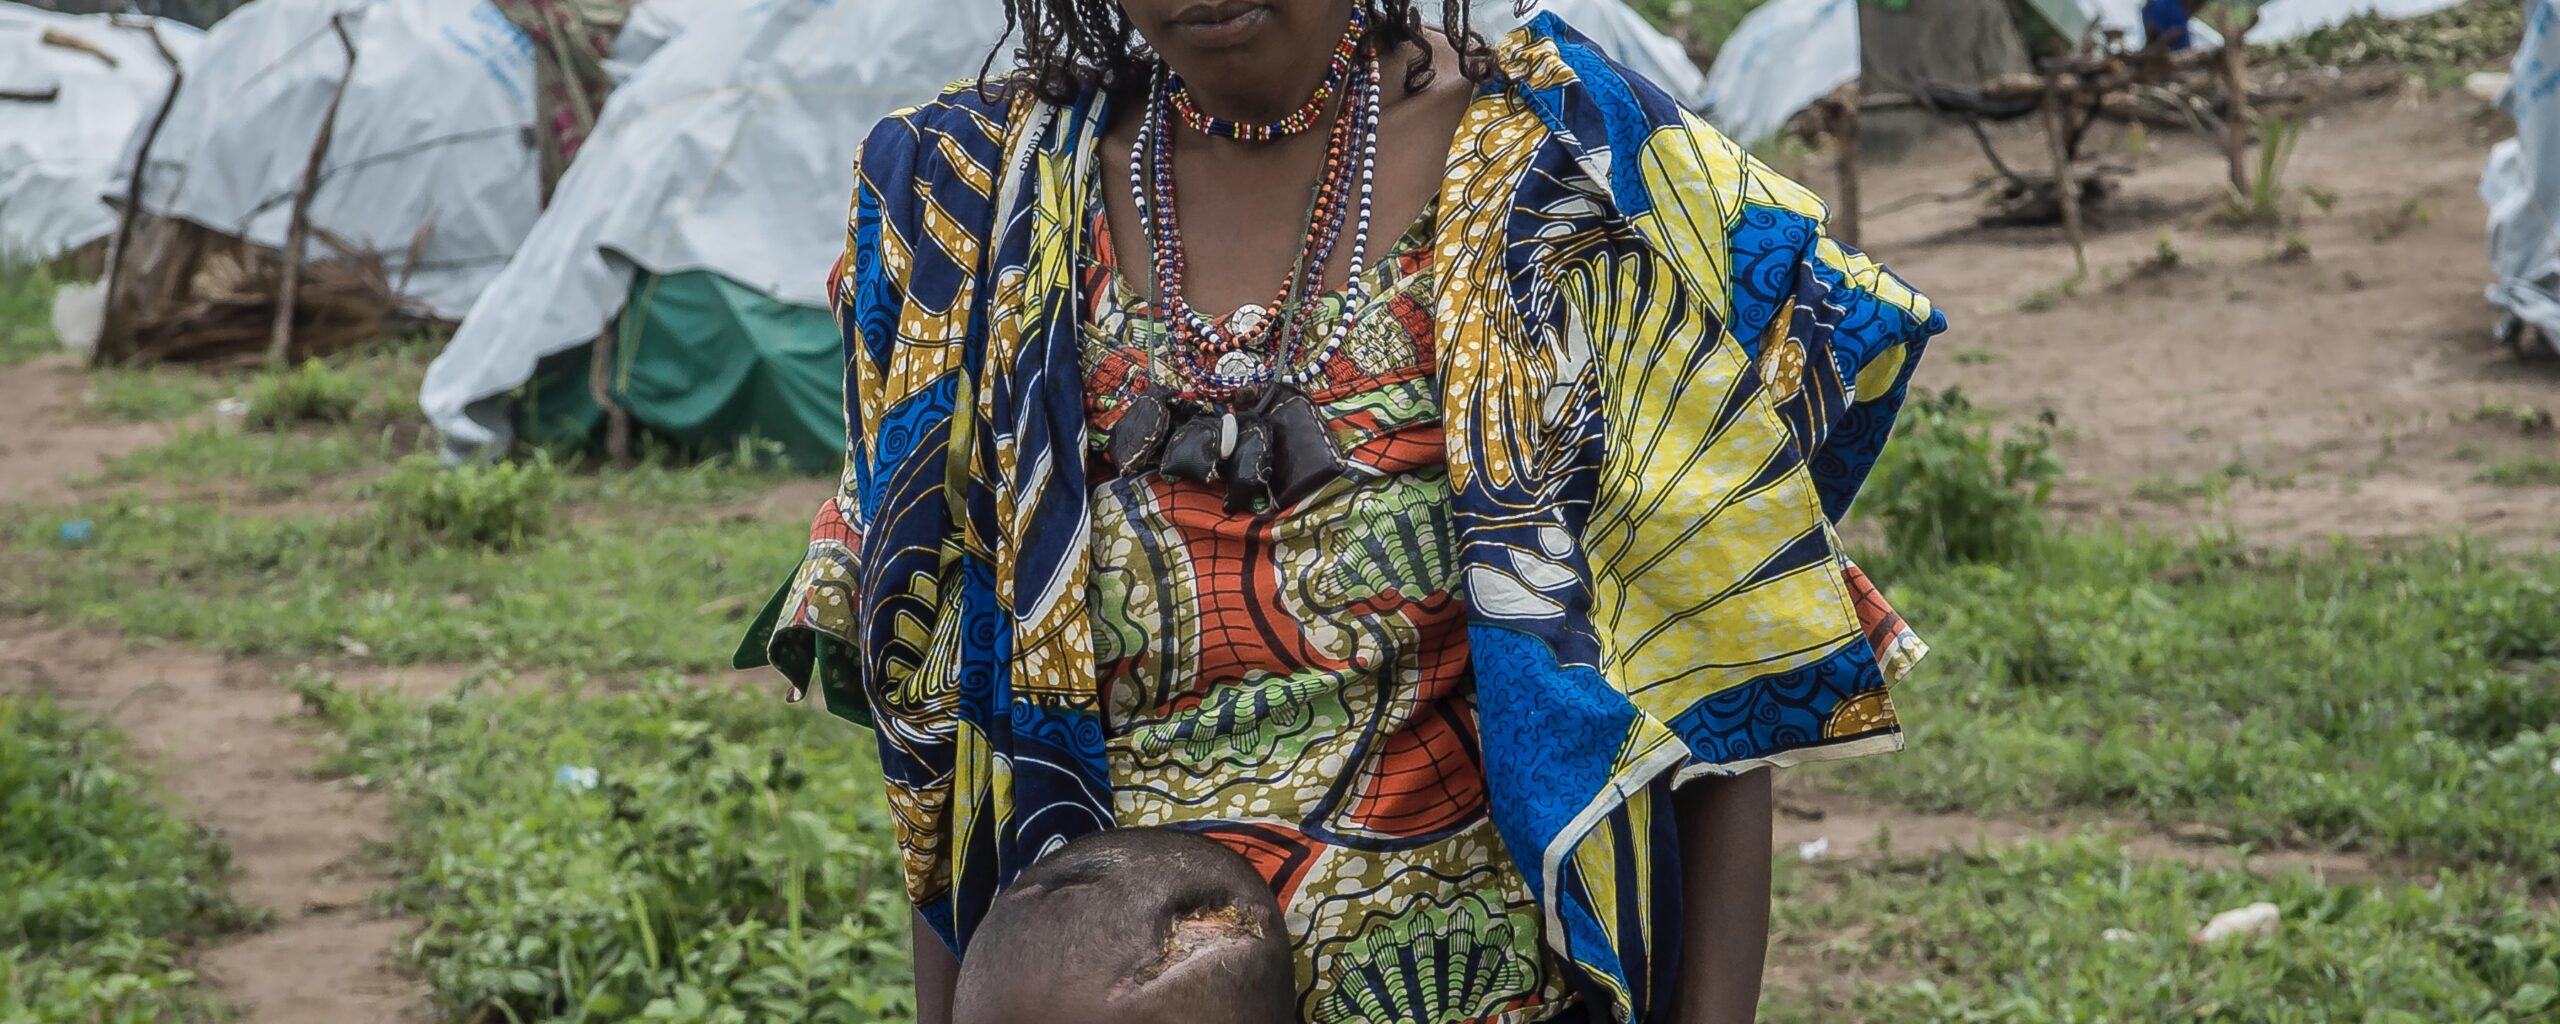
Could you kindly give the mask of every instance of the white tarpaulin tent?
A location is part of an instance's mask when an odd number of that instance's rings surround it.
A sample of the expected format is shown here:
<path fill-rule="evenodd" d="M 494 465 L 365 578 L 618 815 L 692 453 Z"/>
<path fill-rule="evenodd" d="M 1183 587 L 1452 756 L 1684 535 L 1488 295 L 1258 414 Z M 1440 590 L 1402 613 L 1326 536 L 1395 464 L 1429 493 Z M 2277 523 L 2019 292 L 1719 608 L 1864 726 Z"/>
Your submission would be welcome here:
<path fill-rule="evenodd" d="M 994 0 L 932 4 L 903 0 L 760 0 L 739 10 L 689 19 L 615 92 L 538 226 L 475 305 L 425 378 L 422 409 L 453 446 L 473 449 L 507 438 L 506 409 L 491 403 L 530 381 L 539 360 L 595 340 L 623 307 L 636 268 L 660 275 L 706 269 L 788 304 L 825 306 L 825 271 L 841 249 L 855 148 L 877 120 L 976 73 L 1005 29 L 1003 11 Z M 663 0 L 649 0 L 634 11 L 635 24 Z"/>
<path fill-rule="evenodd" d="M 309 212 L 311 225 L 351 244 L 383 254 L 392 280 L 407 280 L 407 296 L 430 316 L 459 317 L 510 256 L 541 212 L 538 158 L 532 142 L 534 68 L 529 39 L 486 0 L 256 0 L 219 22 L 204 40 L 147 163 L 142 208 L 271 248 L 284 246 L 293 197 L 330 100 L 348 66 L 329 19 L 344 11 L 358 56 Z M 405 256 L 422 231 L 428 234 L 417 267 L 405 266 Z"/>
<path fill-rule="evenodd" d="M 0 255 L 47 259 L 110 236 L 117 222 L 114 210 L 100 197 L 121 191 L 131 164 L 117 161 L 128 138 L 165 97 L 171 72 L 150 39 L 152 19 L 58 14 L 0 1 L 0 92 L 27 98 L 0 100 Z M 160 39 L 183 64 L 198 46 L 202 32 L 175 21 L 158 21 Z M 93 46 L 99 53 L 44 41 L 48 30 L 62 40 Z"/>
<path fill-rule="evenodd" d="M 2552 26 L 2552 0 L 2533 0 L 2525 37 L 2513 61 L 2510 82 L 2500 104 L 2517 122 L 2518 136 L 2495 146 L 2486 164 L 2480 188 L 2489 210 L 2489 262 L 2497 280 L 2488 288 L 2487 299 L 2511 318 L 2501 325 L 2501 333 L 2511 338 L 2525 324 L 2539 330 L 2547 344 L 2560 340 L 2560 30 Z"/>
<path fill-rule="evenodd" d="M 456 454 L 509 439 L 507 396 L 530 382 L 543 359 L 593 342 L 623 309 L 636 274 L 670 275 L 706 270 L 787 305 L 822 308 L 824 272 L 840 250 L 854 148 L 877 119 L 979 72 L 1006 25 L 996 0 L 926 4 L 905 0 L 768 0 L 706 18 L 704 0 L 648 0 L 634 11 L 622 45 L 653 52 L 617 90 L 544 216 L 513 259 L 468 313 L 421 387 L 421 406 Z M 1618 0 L 1546 0 L 1544 5 L 1685 100 L 1703 92 L 1703 79 L 1670 40 L 1654 32 Z M 1509 0 L 1496 0 L 1504 10 L 1485 27 L 1499 31 L 1517 23 Z"/>
<path fill-rule="evenodd" d="M 1705 101 L 1714 124 L 1737 140 L 1751 145 L 1778 133 L 1792 116 L 1859 76 L 1860 57 L 1856 0 L 1774 0 L 1749 14 L 1722 47 L 1709 73 Z M 2247 35 L 2252 44 L 2284 41 L 2370 13 L 2393 19 L 2409 18 L 2454 6 L 2462 0 L 2272 0 L 2259 8 L 2260 20 Z M 2141 0 L 2031 0 L 2033 6 L 2066 35 L 2077 36 L 2095 26 L 2120 29 L 2139 39 Z M 2191 29 L 2200 45 L 2211 45 L 2217 38 L 2199 22 Z"/>

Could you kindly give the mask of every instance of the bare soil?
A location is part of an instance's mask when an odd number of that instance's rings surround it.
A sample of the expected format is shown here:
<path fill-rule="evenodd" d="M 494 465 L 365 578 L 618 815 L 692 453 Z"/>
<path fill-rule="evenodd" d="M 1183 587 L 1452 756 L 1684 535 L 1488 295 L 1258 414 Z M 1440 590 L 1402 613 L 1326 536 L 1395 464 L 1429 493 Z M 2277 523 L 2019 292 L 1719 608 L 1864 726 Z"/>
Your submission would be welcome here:
<path fill-rule="evenodd" d="M 2240 228 L 2221 219 L 2228 172 L 2221 153 L 2196 136 L 2154 132 L 2138 158 L 2125 131 L 2102 126 L 2092 137 L 2101 158 L 2134 166 L 2121 194 L 2097 212 L 2087 250 L 2090 276 L 2065 295 L 2076 268 L 2060 228 L 1978 228 L 1976 203 L 1910 201 L 1957 190 L 1990 168 L 1969 138 L 1950 134 L 1862 175 L 1871 206 L 1862 245 L 1935 299 L 1953 323 L 1920 373 L 1922 386 L 1957 389 L 2019 421 L 2053 409 L 2066 436 L 2059 448 L 2071 473 L 2057 505 L 2072 519 L 2180 534 L 2206 529 L 2276 546 L 2406 539 L 2459 531 L 2535 547 L 2560 536 L 2553 486 L 2500 486 L 2477 478 L 2498 460 L 2560 458 L 2560 439 L 2485 410 L 2560 406 L 2560 369 L 2521 361 L 2491 339 L 2484 206 L 2475 188 L 2498 118 L 2472 97 L 2404 94 L 2321 114 L 2306 126 L 2284 179 L 2294 191 L 2292 225 Z M 1995 137 L 2013 168 L 2043 167 L 2041 136 L 2018 131 Z"/>
<path fill-rule="evenodd" d="M 84 416 L 82 406 L 88 387 L 84 364 L 72 357 L 56 355 L 0 370 L 0 504 L 16 501 L 49 502 L 72 497 L 74 478 L 99 471 L 111 460 L 167 438 L 172 428 L 162 424 L 111 422 Z"/>

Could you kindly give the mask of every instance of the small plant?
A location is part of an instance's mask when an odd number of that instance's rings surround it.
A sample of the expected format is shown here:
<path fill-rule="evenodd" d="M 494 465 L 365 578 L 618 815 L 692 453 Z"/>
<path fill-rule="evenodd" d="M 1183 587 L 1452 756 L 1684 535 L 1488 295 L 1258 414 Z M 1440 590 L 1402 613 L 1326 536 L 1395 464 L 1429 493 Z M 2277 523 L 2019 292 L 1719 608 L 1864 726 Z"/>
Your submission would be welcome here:
<path fill-rule="evenodd" d="M 2287 232 L 2278 248 L 2268 256 L 2270 262 L 2282 264 L 2295 264 L 2309 262 L 2313 256 L 2311 248 L 2299 233 Z"/>
<path fill-rule="evenodd" d="M 2325 188 L 2305 185 L 2302 190 L 2304 198 L 2322 213 L 2331 210 L 2339 200 L 2338 194 Z"/>
<path fill-rule="evenodd" d="M 2250 179 L 2248 194 L 2230 194 L 2223 216 L 2226 221 L 2241 226 L 2278 224 L 2285 220 L 2284 201 L 2286 193 L 2285 175 L 2293 151 L 2301 136 L 2303 122 L 2297 117 L 2270 117 L 2261 121 L 2255 173 Z"/>
<path fill-rule="evenodd" d="M 376 503 L 373 523 L 380 543 L 391 547 L 427 540 L 500 551 L 518 549 L 553 530 L 556 519 L 555 505 L 561 488 L 561 475 L 546 454 L 537 453 L 530 461 L 473 464 L 447 469 L 429 455 L 404 460 L 392 473 L 369 490 Z"/>
<path fill-rule="evenodd" d="M 2554 417 L 2550 410 L 2524 402 L 2490 400 L 2482 403 L 2477 409 L 2476 418 L 2488 422 L 2505 424 L 2524 434 L 2537 434 L 2549 431 L 2554 425 Z"/>
<path fill-rule="evenodd" d="M 2163 230 L 2158 237 L 2154 254 L 2133 264 L 2130 276 L 2134 278 L 2143 278 L 2161 276 L 2174 271 L 2182 265 L 2183 257 L 2170 232 Z"/>
<path fill-rule="evenodd" d="M 2033 426 L 2004 440 L 1995 439 L 1991 423 L 1956 389 L 1916 396 L 1905 407 L 1902 423 L 1866 490 L 1883 522 L 1887 542 L 1899 556 L 1988 564 L 2013 560 L 2029 552 L 2046 534 L 2041 512 L 2061 474 L 2061 464 L 2052 449 L 2053 413 L 2043 413 Z"/>
<path fill-rule="evenodd" d="M 2480 482 L 2503 487 L 2547 486 L 2560 485 L 2560 461 L 2545 457 L 2524 457 L 2497 461 L 2483 467 L 2475 476 Z"/>
<path fill-rule="evenodd" d="M 248 394 L 246 420 L 251 427 L 264 430 L 286 430 L 305 423 L 341 423 L 351 420 L 366 397 L 363 382 L 314 358 L 294 370 L 264 373 L 252 383 Z"/>
<path fill-rule="evenodd" d="M 2387 242 L 2415 229 L 2432 223 L 2433 211 L 2424 201 L 2412 196 L 2391 213 L 2378 220 L 2373 227 L 2372 236 L 2375 242 Z"/>
<path fill-rule="evenodd" d="M 2000 361 L 2000 355 L 1992 350 L 1978 348 L 1969 348 L 1956 351 L 1952 357 L 1956 364 L 1966 366 L 1978 366 L 1989 365 Z"/>
<path fill-rule="evenodd" d="M 2038 289 L 2021 300 L 2018 307 L 2021 312 L 2033 314 L 2050 310 L 2065 300 L 2076 296 L 2084 280 L 2083 276 L 2076 274 Z"/>

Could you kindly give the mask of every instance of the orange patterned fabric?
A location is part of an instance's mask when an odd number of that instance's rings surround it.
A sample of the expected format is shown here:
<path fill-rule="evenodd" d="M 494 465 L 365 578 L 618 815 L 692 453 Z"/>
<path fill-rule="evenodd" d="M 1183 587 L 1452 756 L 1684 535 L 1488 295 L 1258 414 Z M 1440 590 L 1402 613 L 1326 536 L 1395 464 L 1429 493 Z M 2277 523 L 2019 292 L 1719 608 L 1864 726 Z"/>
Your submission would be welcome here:
<path fill-rule="evenodd" d="M 1430 307 L 1429 217 L 1369 272 L 1372 298 L 1354 311 L 1354 332 L 1312 393 L 1354 471 L 1295 507 L 1258 515 L 1226 512 L 1223 486 L 1119 479 L 1103 465 L 1092 476 L 1092 606 L 1118 823 L 1186 828 L 1220 839 L 1258 865 L 1280 898 L 1299 955 L 1301 1018 L 1315 1023 L 1390 1020 L 1437 1024 L 1543 1021 L 1568 1006 L 1564 980 L 1540 945 L 1536 903 L 1490 822 L 1451 519 Z M 1122 284 L 1097 210 L 1084 278 L 1088 417 L 1099 446 L 1106 445 L 1124 397 L 1147 383 L 1147 348 L 1157 335 L 1140 297 Z M 1335 295 L 1322 315 L 1346 315 Z"/>

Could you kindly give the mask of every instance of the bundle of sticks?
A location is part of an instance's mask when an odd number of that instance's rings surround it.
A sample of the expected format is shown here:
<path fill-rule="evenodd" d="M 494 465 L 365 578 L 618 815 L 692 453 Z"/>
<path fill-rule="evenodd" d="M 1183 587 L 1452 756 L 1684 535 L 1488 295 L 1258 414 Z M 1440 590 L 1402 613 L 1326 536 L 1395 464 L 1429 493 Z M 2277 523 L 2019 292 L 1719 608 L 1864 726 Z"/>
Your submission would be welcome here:
<path fill-rule="evenodd" d="M 285 260 L 280 253 L 186 223 L 157 220 L 135 261 L 127 263 L 128 287 L 119 290 L 118 309 L 111 312 L 114 361 L 126 363 L 180 362 L 219 365 L 255 364 L 267 358 L 284 282 Z M 316 229 L 313 234 L 330 255 L 305 263 L 293 303 L 290 359 L 325 356 L 380 339 L 387 324 L 402 312 L 398 286 L 389 278 L 383 258 Z"/>

